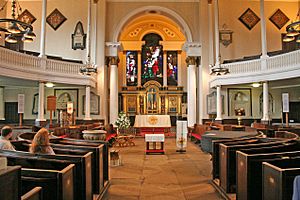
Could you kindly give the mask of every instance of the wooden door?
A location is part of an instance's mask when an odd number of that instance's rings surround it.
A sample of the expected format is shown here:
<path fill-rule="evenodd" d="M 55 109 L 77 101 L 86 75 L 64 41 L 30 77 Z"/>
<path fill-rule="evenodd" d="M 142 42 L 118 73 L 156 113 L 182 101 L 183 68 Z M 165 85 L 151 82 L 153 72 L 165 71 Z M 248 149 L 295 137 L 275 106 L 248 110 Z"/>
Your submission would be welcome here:
<path fill-rule="evenodd" d="M 295 123 L 299 123 L 300 121 L 300 102 L 290 102 L 289 105 L 289 120 L 291 123 L 291 120 L 294 120 Z"/>
<path fill-rule="evenodd" d="M 10 123 L 10 124 L 12 123 L 17 124 L 19 123 L 18 108 L 18 103 L 16 102 L 5 102 L 5 117 L 6 123 Z"/>

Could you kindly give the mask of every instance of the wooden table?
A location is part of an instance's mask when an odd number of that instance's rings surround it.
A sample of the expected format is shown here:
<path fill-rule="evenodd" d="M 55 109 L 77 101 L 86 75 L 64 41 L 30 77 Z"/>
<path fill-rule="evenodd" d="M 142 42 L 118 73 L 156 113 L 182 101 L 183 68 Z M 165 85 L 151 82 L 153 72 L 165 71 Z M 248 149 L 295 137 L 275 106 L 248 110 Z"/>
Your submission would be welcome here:
<path fill-rule="evenodd" d="M 158 154 L 163 154 L 165 153 L 164 148 L 164 142 L 165 138 L 164 134 L 145 134 L 146 148 L 146 154 L 153 154 L 151 153 Z M 157 149 L 157 143 L 160 143 L 160 149 Z M 150 149 L 150 142 L 153 143 L 152 149 Z"/>

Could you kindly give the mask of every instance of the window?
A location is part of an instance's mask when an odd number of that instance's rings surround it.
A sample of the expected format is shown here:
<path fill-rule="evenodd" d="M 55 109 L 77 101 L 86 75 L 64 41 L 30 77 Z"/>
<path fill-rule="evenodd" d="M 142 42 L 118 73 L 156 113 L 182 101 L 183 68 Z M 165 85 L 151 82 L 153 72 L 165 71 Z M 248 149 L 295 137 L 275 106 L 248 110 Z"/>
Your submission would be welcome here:
<path fill-rule="evenodd" d="M 137 52 L 135 51 L 128 51 L 126 54 L 126 74 L 127 86 L 137 86 Z"/>
<path fill-rule="evenodd" d="M 168 85 L 177 86 L 178 82 L 177 83 L 178 71 L 177 54 L 177 52 L 175 51 L 168 51 L 167 54 L 167 83 Z"/>

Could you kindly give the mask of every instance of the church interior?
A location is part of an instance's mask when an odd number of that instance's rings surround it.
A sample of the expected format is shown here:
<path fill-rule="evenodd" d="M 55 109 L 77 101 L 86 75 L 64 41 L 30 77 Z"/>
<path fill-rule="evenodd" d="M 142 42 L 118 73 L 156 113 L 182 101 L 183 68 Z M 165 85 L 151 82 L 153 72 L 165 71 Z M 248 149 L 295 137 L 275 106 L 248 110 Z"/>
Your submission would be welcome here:
<path fill-rule="evenodd" d="M 2 129 L 0 141 L 0 186 L 0 199 L 10 200 L 23 199 L 55 200 L 142 199 L 237 199 L 241 200 L 264 199 L 300 199 L 300 165 L 298 161 L 300 126 L 300 0 L 87 0 L 0 0 L 0 125 Z M 31 153 L 36 136 L 45 128 L 49 133 L 47 146 L 53 150 L 53 155 Z M 1 142 L 10 142 L 15 150 L 8 150 L 1 147 Z M 8 138 L 5 133 L 7 126 L 12 127 L 12 135 Z"/>

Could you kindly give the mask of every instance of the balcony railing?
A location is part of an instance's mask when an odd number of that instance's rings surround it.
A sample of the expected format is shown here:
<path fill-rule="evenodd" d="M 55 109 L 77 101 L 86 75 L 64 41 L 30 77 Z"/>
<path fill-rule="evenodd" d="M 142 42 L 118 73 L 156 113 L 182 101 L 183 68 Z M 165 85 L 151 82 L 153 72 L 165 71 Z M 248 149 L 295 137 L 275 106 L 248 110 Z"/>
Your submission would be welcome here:
<path fill-rule="evenodd" d="M 76 63 L 56 60 L 38 57 L 18 52 L 3 48 L 0 48 L 0 68 L 4 69 L 1 74 L 3 76 L 12 76 L 16 73 L 15 78 L 21 77 L 25 73 L 24 77 L 29 78 L 33 80 L 44 79 L 50 82 L 52 77 L 54 82 L 60 81 L 63 83 L 77 84 L 86 85 L 90 85 L 95 86 L 96 81 L 94 77 L 85 77 L 79 74 L 81 66 L 83 68 L 83 64 Z M 36 74 L 39 74 L 38 79 L 36 75 Z M 58 79 L 59 76 L 62 79 Z M 14 73 L 12 73 L 12 69 Z M 7 74 L 4 73 L 7 72 Z"/>
<path fill-rule="evenodd" d="M 228 68 L 230 72 L 228 75 L 211 77 L 210 86 L 211 87 L 218 85 L 226 85 L 248 83 L 259 81 L 277 80 L 289 78 L 300 77 L 300 50 L 282 54 L 270 57 L 252 60 L 223 64 L 220 66 Z M 285 73 L 283 77 L 283 72 Z M 280 75 L 277 73 L 281 73 Z"/>

